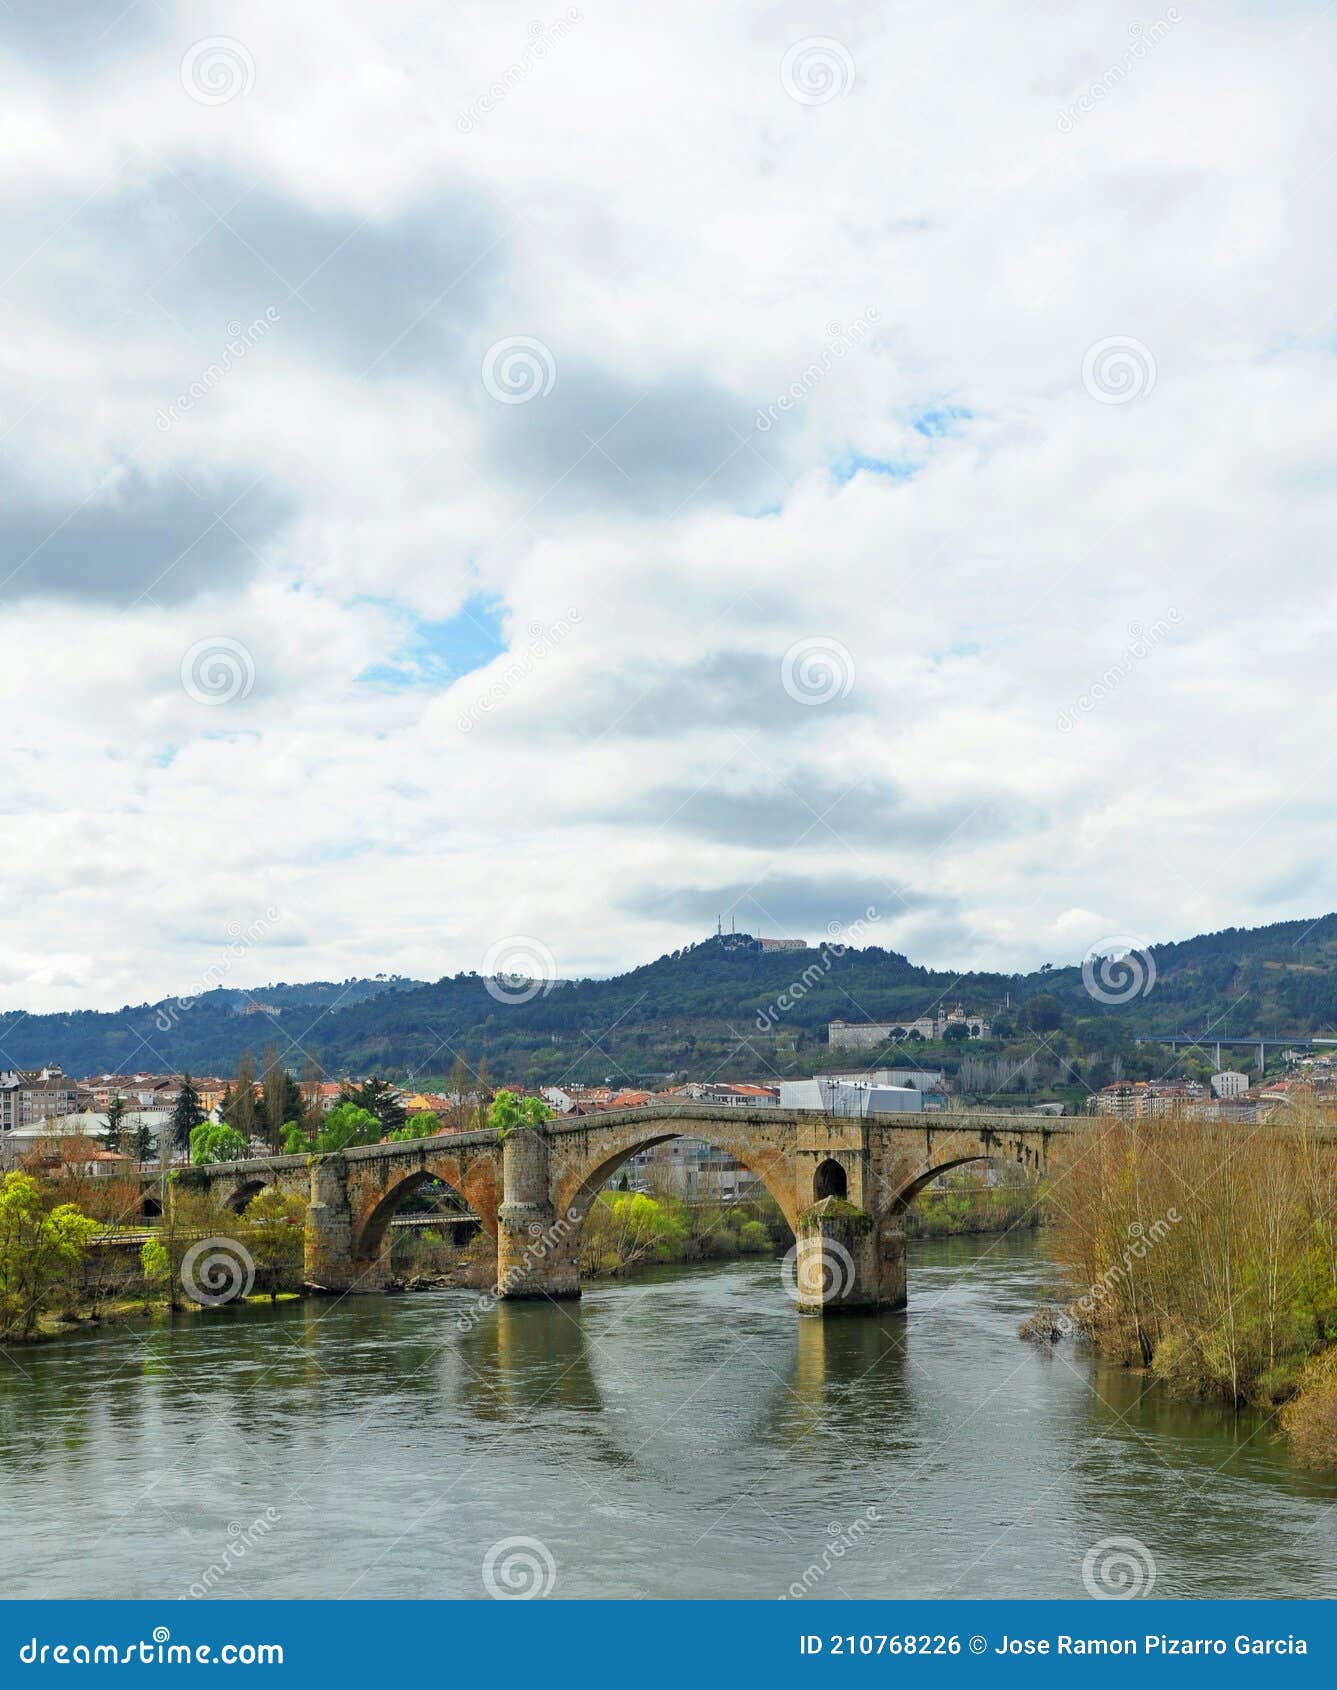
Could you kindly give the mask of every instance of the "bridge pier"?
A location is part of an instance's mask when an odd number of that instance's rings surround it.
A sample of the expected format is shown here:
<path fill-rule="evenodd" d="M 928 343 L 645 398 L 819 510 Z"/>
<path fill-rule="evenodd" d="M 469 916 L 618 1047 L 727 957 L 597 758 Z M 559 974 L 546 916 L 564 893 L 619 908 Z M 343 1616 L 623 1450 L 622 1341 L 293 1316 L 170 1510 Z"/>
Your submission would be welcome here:
<path fill-rule="evenodd" d="M 539 1130 L 521 1127 L 510 1132 L 503 1145 L 503 1201 L 497 1212 L 497 1295 L 502 1298 L 577 1298 L 580 1294 L 578 1263 L 579 1223 L 568 1215 L 559 1220 L 552 1200 L 546 1136 Z"/>
<path fill-rule="evenodd" d="M 322 1158 L 311 1167 L 310 1194 L 304 1237 L 304 1279 L 310 1288 L 331 1293 L 384 1290 L 390 1276 L 382 1259 L 362 1260 L 355 1253 L 353 1217 L 349 1194 L 349 1167 L 342 1154 Z"/>
<path fill-rule="evenodd" d="M 898 1220 L 888 1217 L 880 1221 L 842 1199 L 827 1197 L 801 1214 L 796 1234 L 795 1274 L 797 1307 L 801 1314 L 822 1316 L 882 1308 L 898 1309 L 906 1306 L 905 1232 Z"/>

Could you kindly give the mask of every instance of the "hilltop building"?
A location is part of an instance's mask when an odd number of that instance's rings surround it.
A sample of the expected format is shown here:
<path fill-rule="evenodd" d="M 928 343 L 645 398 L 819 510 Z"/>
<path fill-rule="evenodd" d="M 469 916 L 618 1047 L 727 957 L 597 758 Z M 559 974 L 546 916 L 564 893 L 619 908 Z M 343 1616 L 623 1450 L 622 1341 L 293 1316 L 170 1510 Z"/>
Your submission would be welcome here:
<path fill-rule="evenodd" d="M 945 1038 L 950 1028 L 961 1027 L 970 1038 L 988 1038 L 992 1029 L 984 1016 L 968 1014 L 959 1006 L 945 1013 L 940 1007 L 934 1016 L 924 1016 L 909 1020 L 892 1020 L 879 1022 L 849 1023 L 839 1018 L 828 1024 L 828 1042 L 831 1050 L 869 1050 L 885 1043 L 917 1034 L 925 1040 Z"/>

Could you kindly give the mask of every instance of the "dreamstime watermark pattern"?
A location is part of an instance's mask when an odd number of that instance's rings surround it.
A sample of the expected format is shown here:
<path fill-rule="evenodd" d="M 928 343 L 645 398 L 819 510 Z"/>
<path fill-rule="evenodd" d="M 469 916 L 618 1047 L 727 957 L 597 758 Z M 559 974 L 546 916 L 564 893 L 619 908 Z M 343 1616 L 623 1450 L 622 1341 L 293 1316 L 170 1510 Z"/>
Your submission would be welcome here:
<path fill-rule="evenodd" d="M 515 405 L 546 397 L 552 392 L 557 380 L 557 361 L 550 348 L 536 337 L 518 335 L 504 338 L 492 344 L 484 355 L 481 372 L 484 387 L 491 397 L 503 404 Z"/>
<path fill-rule="evenodd" d="M 495 1001 L 510 1006 L 526 1003 L 552 989 L 557 977 L 557 964 L 552 951 L 542 941 L 527 935 L 510 935 L 494 942 L 483 957 L 483 972 L 485 988 Z"/>
<path fill-rule="evenodd" d="M 1172 6 L 1164 16 L 1148 27 L 1137 21 L 1128 26 L 1132 42 L 1117 62 L 1112 65 L 1071 104 L 1059 113 L 1056 126 L 1062 134 L 1071 133 L 1080 119 L 1093 112 L 1136 67 L 1154 45 L 1159 44 L 1183 18 L 1180 12 Z"/>
<path fill-rule="evenodd" d="M 526 1536 L 516 1536 L 497 1541 L 487 1550 L 482 1567 L 482 1582 L 489 1595 L 497 1600 L 521 1600 L 547 1597 L 555 1587 L 557 1576 L 556 1562 L 550 1550 L 540 1539 Z"/>
<path fill-rule="evenodd" d="M 855 678 L 855 663 L 852 654 L 844 644 L 830 636 L 816 636 L 797 640 L 787 649 L 781 661 L 781 680 L 785 692 L 794 702 L 807 707 L 820 706 L 844 699 L 851 692 Z"/>
<path fill-rule="evenodd" d="M 758 1011 L 754 1024 L 759 1032 L 767 1032 L 773 1029 L 781 1018 L 805 998 L 830 971 L 835 961 L 842 957 L 852 944 L 862 939 L 869 927 L 881 921 L 881 915 L 874 906 L 869 906 L 863 916 L 848 926 L 835 921 L 828 925 L 829 940 L 821 949 L 818 961 L 811 964 L 764 1009 Z"/>
<path fill-rule="evenodd" d="M 1091 713 L 1129 677 L 1138 663 L 1146 659 L 1179 623 L 1181 614 L 1177 607 L 1172 607 L 1146 629 L 1140 621 L 1130 622 L 1127 627 L 1128 643 L 1118 659 L 1104 670 L 1099 678 L 1070 705 L 1061 710 L 1056 719 L 1057 731 L 1064 734 L 1071 732 L 1081 718 Z"/>
<path fill-rule="evenodd" d="M 226 929 L 229 939 L 222 958 L 206 966 L 192 991 L 159 1006 L 155 1015 L 155 1023 L 160 1033 L 168 1033 L 177 1025 L 182 1014 L 190 1011 L 204 994 L 218 987 L 231 972 L 234 965 L 266 938 L 283 916 L 279 906 L 269 905 L 262 916 L 245 925 L 235 920 L 228 922 Z"/>
<path fill-rule="evenodd" d="M 1157 1219 L 1149 1229 L 1139 1220 L 1130 1221 L 1127 1229 L 1129 1242 L 1124 1250 L 1120 1261 L 1105 1270 L 1081 1297 L 1076 1299 L 1054 1319 L 1054 1328 L 1059 1335 L 1069 1335 L 1094 1314 L 1099 1306 L 1109 1300 L 1115 1290 L 1132 1276 L 1136 1262 L 1144 1260 L 1150 1248 L 1163 1240 L 1181 1218 L 1176 1208 L 1169 1207 L 1164 1217 Z"/>
<path fill-rule="evenodd" d="M 532 73 L 584 18 L 577 7 L 570 7 L 558 18 L 548 25 L 536 20 L 529 25 L 529 40 L 518 59 L 507 67 L 485 92 L 474 99 L 457 115 L 456 127 L 462 134 L 472 133 L 486 117 L 490 116 Z"/>
<path fill-rule="evenodd" d="M 180 1286 L 192 1300 L 204 1306 L 214 1307 L 246 1298 L 253 1288 L 256 1269 L 254 1259 L 244 1245 L 230 1237 L 215 1235 L 198 1240 L 185 1253 L 180 1266 Z"/>
<path fill-rule="evenodd" d="M 828 338 L 816 360 L 806 366 L 798 379 L 766 405 L 759 408 L 754 419 L 754 427 L 760 432 L 767 432 L 788 413 L 800 405 L 822 382 L 835 364 L 863 342 L 878 320 L 879 313 L 875 307 L 869 307 L 850 324 L 827 323 Z"/>
<path fill-rule="evenodd" d="M 155 417 L 155 425 L 161 432 L 167 432 L 201 401 L 209 396 L 225 377 L 267 334 L 280 317 L 278 307 L 268 306 L 262 315 L 243 327 L 240 323 L 232 322 L 227 325 L 228 340 L 221 358 L 207 366 L 165 409 L 160 406 Z"/>
<path fill-rule="evenodd" d="M 838 1303 L 854 1288 L 857 1276 L 856 1266 L 848 1250 L 835 1239 L 822 1238 L 819 1250 L 805 1249 L 796 1241 L 780 1262 L 781 1283 L 790 1302 L 808 1305 Z"/>
<path fill-rule="evenodd" d="M 183 655 L 180 666 L 181 684 L 188 696 L 197 703 L 209 706 L 219 706 L 242 700 L 249 696 L 255 682 L 255 666 L 251 651 L 241 642 L 226 635 L 209 635 L 195 642 Z"/>
<path fill-rule="evenodd" d="M 506 1270 L 493 1289 L 480 1294 L 471 1310 L 456 1317 L 456 1329 L 462 1335 L 467 1335 L 479 1321 L 494 1310 L 499 1300 L 524 1284 L 533 1266 L 544 1261 L 553 1250 L 579 1229 L 582 1218 L 576 1209 L 570 1207 L 547 1229 L 536 1223 L 530 1228 L 530 1239 L 521 1255 L 521 1259 Z"/>
<path fill-rule="evenodd" d="M 807 1566 L 799 1579 L 794 1581 L 779 1599 L 803 1599 L 829 1574 L 833 1566 L 859 1545 L 863 1539 L 883 1519 L 876 1507 L 870 1506 L 846 1526 L 834 1521 L 828 1523 L 827 1530 L 830 1541 L 824 1545 L 821 1555 Z"/>
<path fill-rule="evenodd" d="M 1152 992 L 1157 976 L 1156 962 L 1149 942 L 1139 936 L 1113 935 L 1097 941 L 1088 951 L 1081 965 L 1083 987 L 1092 999 L 1105 1005 L 1121 1005 Z"/>
<path fill-rule="evenodd" d="M 470 733 L 481 717 L 488 715 L 534 672 L 538 665 L 562 643 L 581 619 L 580 610 L 569 607 L 565 616 L 546 626 L 538 621 L 531 622 L 528 627 L 529 641 L 523 649 L 513 655 L 502 673 L 489 681 L 480 697 L 457 717 L 456 726 L 461 733 Z"/>
<path fill-rule="evenodd" d="M 1105 405 L 1119 405 L 1151 396 L 1157 382 L 1157 364 L 1151 349 L 1136 337 L 1115 335 L 1103 338 L 1087 348 L 1082 361 L 1082 385 L 1090 397 Z"/>
<path fill-rule="evenodd" d="M 1089 1595 L 1098 1600 L 1127 1600 L 1149 1596 L 1156 1580 L 1156 1563 L 1151 1550 L 1138 1538 L 1120 1535 L 1102 1539 L 1088 1549 L 1083 1559 L 1082 1580 Z"/>
<path fill-rule="evenodd" d="M 791 45 L 784 54 L 780 68 L 780 80 L 785 92 L 797 103 L 808 106 L 822 105 L 844 96 L 853 88 L 856 74 L 853 56 L 843 43 L 831 37 L 806 37 Z"/>
<path fill-rule="evenodd" d="M 188 48 L 180 63 L 180 81 L 185 92 L 197 103 L 208 106 L 219 106 L 250 93 L 257 75 L 255 61 L 248 47 L 236 38 L 219 36 L 201 39 Z"/>
<path fill-rule="evenodd" d="M 201 1599 L 209 1595 L 263 1538 L 267 1537 L 283 1516 L 271 1505 L 247 1527 L 233 1521 L 227 1528 L 228 1542 L 221 1556 L 210 1564 L 190 1586 L 186 1594 L 189 1599 Z"/>

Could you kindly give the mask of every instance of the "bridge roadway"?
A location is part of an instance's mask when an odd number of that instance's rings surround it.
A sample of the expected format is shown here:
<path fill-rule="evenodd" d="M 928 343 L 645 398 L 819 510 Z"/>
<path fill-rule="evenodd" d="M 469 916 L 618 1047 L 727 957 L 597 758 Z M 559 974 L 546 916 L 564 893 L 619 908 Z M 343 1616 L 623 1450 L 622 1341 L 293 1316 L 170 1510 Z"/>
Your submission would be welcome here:
<path fill-rule="evenodd" d="M 490 1131 L 375 1144 L 319 1156 L 283 1156 L 209 1165 L 191 1172 L 238 1210 L 263 1188 L 274 1185 L 307 1198 L 305 1277 L 314 1288 L 340 1293 L 383 1289 L 388 1280 L 389 1226 L 406 1195 L 432 1179 L 441 1180 L 464 1199 L 496 1246 L 498 1297 L 578 1297 L 580 1228 L 597 1194 L 630 1156 L 678 1136 L 700 1137 L 753 1172 L 773 1195 L 796 1235 L 797 1302 L 801 1312 L 820 1314 L 905 1304 L 904 1211 L 927 1183 L 947 1170 L 976 1160 L 1011 1161 L 1039 1173 L 1084 1124 L 1074 1118 L 1000 1112 L 939 1112 L 833 1117 L 816 1110 L 750 1109 L 677 1101 L 589 1116 L 553 1118 L 537 1129 L 516 1129 L 502 1141 Z"/>

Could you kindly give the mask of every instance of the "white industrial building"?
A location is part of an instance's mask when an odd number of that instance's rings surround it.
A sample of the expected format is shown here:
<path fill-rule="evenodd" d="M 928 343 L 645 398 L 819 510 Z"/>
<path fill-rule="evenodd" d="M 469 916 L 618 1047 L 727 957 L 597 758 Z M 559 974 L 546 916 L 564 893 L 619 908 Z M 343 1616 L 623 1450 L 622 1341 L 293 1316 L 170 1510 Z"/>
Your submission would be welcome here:
<path fill-rule="evenodd" d="M 917 1087 L 873 1085 L 863 1080 L 848 1080 L 826 1075 L 813 1078 L 779 1082 L 781 1108 L 819 1110 L 833 1116 L 860 1116 L 885 1113 L 921 1113 L 924 1109 L 924 1092 Z"/>

